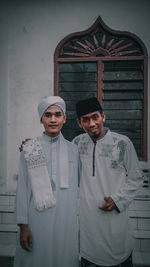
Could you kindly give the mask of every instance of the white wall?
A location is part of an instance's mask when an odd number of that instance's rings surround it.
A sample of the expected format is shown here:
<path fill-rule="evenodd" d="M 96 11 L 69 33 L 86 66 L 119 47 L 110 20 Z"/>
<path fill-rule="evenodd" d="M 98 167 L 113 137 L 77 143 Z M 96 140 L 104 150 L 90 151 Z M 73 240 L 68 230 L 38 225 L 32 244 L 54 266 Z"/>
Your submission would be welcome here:
<path fill-rule="evenodd" d="M 98 16 L 101 16 L 104 22 L 111 28 L 115 30 L 129 31 L 135 34 L 143 40 L 148 50 L 148 54 L 150 54 L 150 36 L 149 32 L 150 24 L 150 17 L 149 13 L 150 7 L 150 0 L 128 0 L 124 1 L 118 0 L 78 0 L 74 1 L 66 0 L 54 0 L 25 1 L 9 1 L 8 9 L 0 11 L 2 17 L 0 33 L 3 41 L 0 44 L 0 54 L 3 58 L 0 62 L 0 75 L 2 76 L 0 82 L 0 102 L 1 106 L 0 121 L 2 129 L 0 133 L 0 183 L 7 181 L 7 191 L 15 191 L 19 154 L 18 148 L 22 140 L 28 137 L 32 137 L 40 134 L 42 128 L 39 122 L 38 115 L 36 109 L 38 103 L 42 97 L 53 93 L 53 59 L 54 51 L 58 43 L 67 35 L 74 32 L 88 29 L 94 23 Z M 150 158 L 148 163 L 142 163 L 143 166 L 149 166 Z M 8 14 L 8 28 L 5 22 Z M 150 141 L 148 150 L 150 153 Z M 8 48 L 8 57 L 7 54 L 7 46 Z M 8 33 L 8 41 L 7 38 L 7 31 Z"/>
<path fill-rule="evenodd" d="M 5 7 L 1 6 L 0 23 L 0 194 L 4 190 L 6 183 L 6 163 L 7 159 L 6 158 L 7 144 L 7 140 L 6 136 L 7 132 L 7 113 L 8 85 L 8 51 L 7 24 L 7 17 L 6 19 L 7 10 Z"/>

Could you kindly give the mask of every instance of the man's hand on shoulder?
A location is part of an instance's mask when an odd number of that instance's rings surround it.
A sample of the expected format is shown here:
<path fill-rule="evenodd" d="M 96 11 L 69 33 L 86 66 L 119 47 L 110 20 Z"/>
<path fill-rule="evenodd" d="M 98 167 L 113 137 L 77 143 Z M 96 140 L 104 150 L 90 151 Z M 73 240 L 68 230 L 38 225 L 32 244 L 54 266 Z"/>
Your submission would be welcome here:
<path fill-rule="evenodd" d="M 30 140 L 32 139 L 28 138 L 23 141 L 22 142 L 20 147 L 19 148 L 20 153 L 22 150 L 23 152 L 23 145 L 24 145 Z"/>

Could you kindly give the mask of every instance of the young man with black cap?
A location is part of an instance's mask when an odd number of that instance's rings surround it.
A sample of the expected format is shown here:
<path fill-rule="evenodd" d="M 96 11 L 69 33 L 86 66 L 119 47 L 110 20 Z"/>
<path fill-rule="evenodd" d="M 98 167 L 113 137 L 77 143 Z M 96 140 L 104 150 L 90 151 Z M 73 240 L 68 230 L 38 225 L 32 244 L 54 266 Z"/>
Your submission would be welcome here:
<path fill-rule="evenodd" d="M 80 203 L 79 207 L 80 229 L 80 245 L 81 267 L 108 266 L 132 267 L 131 255 L 133 248 L 133 238 L 128 217 L 128 206 L 134 198 L 142 184 L 142 176 L 135 150 L 131 141 L 125 136 L 111 131 L 103 126 L 105 119 L 105 115 L 97 98 L 90 98 L 77 103 L 76 108 L 79 126 L 84 129 L 86 133 L 78 136 L 74 139 L 74 143 L 78 145 L 80 160 Z"/>

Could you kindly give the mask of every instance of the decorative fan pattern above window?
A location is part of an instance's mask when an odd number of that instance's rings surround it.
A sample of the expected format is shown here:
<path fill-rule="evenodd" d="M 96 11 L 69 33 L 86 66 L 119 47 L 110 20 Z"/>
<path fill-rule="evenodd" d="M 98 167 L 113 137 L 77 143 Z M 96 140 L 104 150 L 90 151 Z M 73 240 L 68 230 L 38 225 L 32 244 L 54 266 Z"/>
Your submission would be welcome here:
<path fill-rule="evenodd" d="M 84 35 L 82 35 L 82 32 L 76 33 L 72 36 L 68 36 L 68 40 L 65 42 L 66 37 L 63 41 L 63 47 L 61 47 L 59 57 L 105 57 L 136 56 L 140 56 L 144 54 L 143 49 L 141 49 L 141 43 L 139 46 L 138 38 L 133 35 L 126 32 L 114 31 L 106 26 L 100 17 L 98 18 L 91 28 L 86 31 L 84 31 Z"/>
<path fill-rule="evenodd" d="M 125 56 L 134 55 L 138 56 L 142 55 L 142 52 L 138 46 L 133 40 L 129 40 L 128 38 L 119 38 L 113 37 L 110 38 L 104 34 L 100 37 L 102 38 L 97 38 L 98 34 L 94 34 L 90 36 L 92 38 L 86 38 L 79 41 L 80 40 L 73 40 L 68 43 L 62 50 L 61 52 L 61 56 L 80 57 L 93 57 L 110 56 L 108 57 Z"/>

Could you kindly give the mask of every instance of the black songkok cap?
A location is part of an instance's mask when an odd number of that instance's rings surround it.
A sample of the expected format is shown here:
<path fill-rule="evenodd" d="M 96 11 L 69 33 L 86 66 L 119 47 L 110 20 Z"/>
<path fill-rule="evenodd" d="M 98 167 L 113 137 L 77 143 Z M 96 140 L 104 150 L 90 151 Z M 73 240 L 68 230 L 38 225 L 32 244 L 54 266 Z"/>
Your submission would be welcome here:
<path fill-rule="evenodd" d="M 86 114 L 88 114 L 96 111 L 100 111 L 101 114 L 103 111 L 103 110 L 97 98 L 95 97 L 94 97 L 80 101 L 76 103 L 76 111 L 78 119 L 80 119 L 80 117 Z"/>

